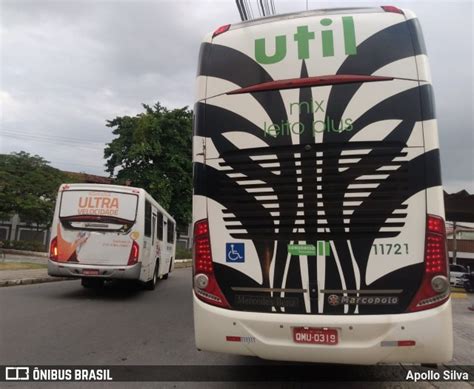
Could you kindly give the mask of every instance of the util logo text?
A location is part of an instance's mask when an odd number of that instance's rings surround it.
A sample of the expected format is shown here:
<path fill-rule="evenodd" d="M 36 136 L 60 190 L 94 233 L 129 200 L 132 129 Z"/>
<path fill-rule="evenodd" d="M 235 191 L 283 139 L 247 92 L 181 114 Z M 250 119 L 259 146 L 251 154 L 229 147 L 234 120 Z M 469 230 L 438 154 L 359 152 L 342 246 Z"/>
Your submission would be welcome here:
<path fill-rule="evenodd" d="M 256 61 L 262 64 L 274 64 L 280 62 L 286 57 L 288 44 L 286 35 L 276 35 L 274 45 L 275 49 L 273 54 L 267 54 L 266 43 L 266 38 L 260 38 L 255 40 L 255 55 Z M 297 45 L 298 59 L 303 60 L 310 58 L 311 48 L 311 41 L 317 40 L 315 31 L 310 31 L 309 26 L 298 26 L 293 38 Z M 319 28 L 325 28 L 320 31 L 320 37 L 322 44 L 322 57 L 331 57 L 335 55 L 334 38 L 333 30 L 329 28 L 332 24 L 333 20 L 329 18 L 321 18 Z M 344 40 L 344 50 L 346 55 L 356 55 L 357 53 L 354 22 L 352 16 L 344 16 L 342 19 L 342 29 Z"/>

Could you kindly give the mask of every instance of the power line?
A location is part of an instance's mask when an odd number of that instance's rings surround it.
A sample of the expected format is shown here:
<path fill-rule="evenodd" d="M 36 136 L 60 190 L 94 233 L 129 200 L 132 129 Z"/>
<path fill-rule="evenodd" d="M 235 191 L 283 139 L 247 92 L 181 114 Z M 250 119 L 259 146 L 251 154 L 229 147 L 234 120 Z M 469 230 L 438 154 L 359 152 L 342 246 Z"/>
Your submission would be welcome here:
<path fill-rule="evenodd" d="M 59 139 L 41 137 L 37 137 L 30 135 L 12 134 L 10 135 L 3 135 L 4 137 L 11 138 L 19 140 L 26 140 L 30 141 L 37 142 L 62 145 L 64 146 L 75 147 L 93 150 L 95 151 L 103 149 L 105 147 L 96 147 L 88 146 L 82 142 L 82 144 L 78 143 L 63 141 Z"/>
<path fill-rule="evenodd" d="M 263 18 L 265 15 L 265 11 L 263 5 L 263 0 L 256 0 L 258 1 L 257 5 L 259 9 L 260 14 Z"/>
<path fill-rule="evenodd" d="M 242 0 L 243 7 L 245 14 L 246 19 L 244 20 L 250 20 L 251 18 L 248 8 L 248 4 L 247 4 L 246 0 Z"/>
<path fill-rule="evenodd" d="M 239 1 L 240 0 L 236 0 L 236 5 L 238 9 L 239 14 L 242 21 L 244 21 L 245 20 L 244 15 L 240 6 Z"/>
<path fill-rule="evenodd" d="M 83 140 L 76 138 L 69 137 L 65 137 L 60 135 L 54 135 L 43 133 L 36 133 L 32 134 L 24 131 L 18 130 L 14 130 L 0 129 L 0 134 L 5 137 L 20 140 L 26 140 L 35 142 L 50 143 L 74 147 L 84 148 L 92 150 L 103 150 L 106 142 L 100 142 L 87 140 Z"/>
<path fill-rule="evenodd" d="M 250 19 L 254 19 L 253 9 L 252 8 L 252 4 L 248 1 L 250 0 L 245 0 L 247 4 L 248 9 L 249 11 Z"/>
<path fill-rule="evenodd" d="M 22 140 L 23 139 L 34 141 L 40 141 L 50 143 L 54 143 L 72 146 L 84 147 L 96 149 L 100 144 L 96 141 L 97 147 L 93 147 L 92 145 L 89 145 L 85 142 L 75 142 L 58 139 L 51 138 L 40 136 L 20 134 L 7 134 L 3 133 L 4 137 L 9 138 L 13 138 Z"/>
<path fill-rule="evenodd" d="M 245 9 L 243 1 L 245 0 L 237 0 L 237 5 L 241 14 L 241 20 L 244 21 L 248 20 L 248 18 Z"/>
<path fill-rule="evenodd" d="M 30 136 L 37 136 L 50 139 L 53 137 L 56 139 L 60 139 L 66 141 L 81 143 L 102 143 L 106 141 L 95 141 L 88 139 L 80 138 L 76 138 L 67 136 L 59 135 L 37 131 L 33 133 L 27 131 L 1 128 L 0 133 L 13 134 L 15 135 L 18 134 Z"/>
<path fill-rule="evenodd" d="M 265 0 L 264 3 L 266 11 L 266 15 L 268 16 L 271 15 L 270 9 L 269 6 L 268 0 Z"/>
<path fill-rule="evenodd" d="M 51 160 L 50 163 L 55 164 L 59 164 L 72 165 L 84 167 L 101 169 L 105 171 L 105 166 L 94 165 L 90 165 L 72 162 L 71 161 L 69 162 L 57 160 Z"/>

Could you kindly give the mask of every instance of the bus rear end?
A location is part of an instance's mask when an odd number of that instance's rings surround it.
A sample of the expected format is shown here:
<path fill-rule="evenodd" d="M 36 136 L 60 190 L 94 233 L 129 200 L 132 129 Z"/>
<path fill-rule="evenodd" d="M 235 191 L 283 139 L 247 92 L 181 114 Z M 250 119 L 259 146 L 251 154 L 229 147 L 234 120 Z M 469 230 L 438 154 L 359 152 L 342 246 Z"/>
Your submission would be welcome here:
<path fill-rule="evenodd" d="M 274 17 L 224 27 L 207 37 L 201 46 L 194 128 L 194 186 L 193 209 L 194 233 L 194 310 L 196 345 L 199 349 L 261 357 L 265 359 L 360 364 L 386 362 L 441 363 L 452 359 L 452 326 L 437 129 L 427 57 L 418 21 L 410 11 L 388 7 L 380 8 L 315 11 Z"/>
<path fill-rule="evenodd" d="M 141 274 L 140 251 L 141 241 L 143 237 L 141 224 L 137 221 L 143 219 L 143 215 L 139 212 L 140 190 L 136 188 L 108 185 L 76 184 L 63 184 L 59 190 L 52 230 L 52 236 L 50 246 L 50 258 L 48 262 L 48 274 L 55 276 L 79 277 L 88 281 L 95 280 L 99 282 L 104 279 L 139 279 Z"/>

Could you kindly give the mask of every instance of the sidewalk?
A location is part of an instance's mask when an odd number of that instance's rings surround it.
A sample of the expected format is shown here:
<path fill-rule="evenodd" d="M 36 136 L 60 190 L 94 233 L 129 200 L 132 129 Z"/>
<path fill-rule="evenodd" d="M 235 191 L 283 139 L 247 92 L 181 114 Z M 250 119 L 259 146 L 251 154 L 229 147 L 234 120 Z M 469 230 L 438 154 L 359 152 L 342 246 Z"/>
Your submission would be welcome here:
<path fill-rule="evenodd" d="M 56 277 L 52 277 L 48 276 L 46 267 L 43 269 L 37 269 L 15 270 L 4 270 L 0 271 L 0 287 L 5 286 L 24 285 L 29 284 L 49 282 L 60 281 L 66 280 L 69 278 Z"/>
<path fill-rule="evenodd" d="M 5 253 L 5 258 L 0 258 L 0 262 L 25 262 L 38 264 L 42 264 L 46 265 L 48 260 L 48 257 L 30 255 L 16 254 L 7 253 L 6 255 Z"/>
<path fill-rule="evenodd" d="M 48 276 L 46 267 L 39 269 L 29 269 L 7 270 L 0 270 L 0 287 L 7 286 L 22 285 L 47 282 L 60 281 L 68 279 L 66 278 L 60 278 Z M 20 254 L 6 253 L 4 258 L 0 258 L 0 263 L 16 262 L 37 264 L 46 265 L 48 260 L 47 257 L 34 255 L 34 253 L 30 254 Z"/>

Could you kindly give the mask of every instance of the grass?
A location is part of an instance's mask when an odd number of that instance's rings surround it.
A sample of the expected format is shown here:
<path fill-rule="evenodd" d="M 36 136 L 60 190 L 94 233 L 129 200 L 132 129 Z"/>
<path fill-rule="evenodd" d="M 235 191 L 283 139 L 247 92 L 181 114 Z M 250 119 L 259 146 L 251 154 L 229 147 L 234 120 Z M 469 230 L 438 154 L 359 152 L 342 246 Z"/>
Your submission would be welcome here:
<path fill-rule="evenodd" d="M 178 246 L 177 248 L 176 246 L 176 259 L 191 259 L 192 257 L 192 252 L 190 249 L 186 249 Z"/>
<path fill-rule="evenodd" d="M 43 269 L 47 268 L 47 265 L 43 264 L 34 263 L 22 262 L 0 262 L 0 271 L 5 270 L 20 270 L 39 269 Z"/>
<path fill-rule="evenodd" d="M 464 288 L 456 287 L 451 287 L 451 292 L 465 292 L 465 289 Z"/>

